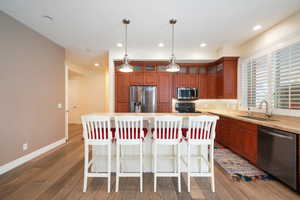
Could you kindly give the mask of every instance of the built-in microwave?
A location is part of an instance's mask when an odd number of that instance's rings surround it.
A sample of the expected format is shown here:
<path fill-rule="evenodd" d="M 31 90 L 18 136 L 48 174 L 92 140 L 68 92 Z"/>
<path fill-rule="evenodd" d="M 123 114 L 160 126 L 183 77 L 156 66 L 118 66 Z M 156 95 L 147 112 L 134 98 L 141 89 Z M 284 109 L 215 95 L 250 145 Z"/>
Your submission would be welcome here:
<path fill-rule="evenodd" d="M 198 88 L 177 88 L 177 99 L 180 100 L 193 100 L 198 98 Z"/>

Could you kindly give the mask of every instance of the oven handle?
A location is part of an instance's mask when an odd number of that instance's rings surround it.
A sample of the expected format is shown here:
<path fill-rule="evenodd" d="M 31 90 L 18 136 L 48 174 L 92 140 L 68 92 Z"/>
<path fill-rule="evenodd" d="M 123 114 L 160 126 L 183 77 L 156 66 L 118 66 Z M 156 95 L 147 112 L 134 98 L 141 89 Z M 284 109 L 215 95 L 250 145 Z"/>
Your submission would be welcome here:
<path fill-rule="evenodd" d="M 293 140 L 293 137 L 280 134 L 281 133 L 274 133 L 261 129 L 259 131 L 272 136 L 277 137 L 283 138 L 286 139 Z"/>

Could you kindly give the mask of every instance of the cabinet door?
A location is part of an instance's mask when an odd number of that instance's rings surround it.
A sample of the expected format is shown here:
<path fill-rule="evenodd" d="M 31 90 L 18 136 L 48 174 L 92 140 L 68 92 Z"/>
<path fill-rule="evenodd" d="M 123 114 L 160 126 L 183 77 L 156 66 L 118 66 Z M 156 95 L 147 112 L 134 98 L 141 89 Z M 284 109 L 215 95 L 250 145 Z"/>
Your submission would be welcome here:
<path fill-rule="evenodd" d="M 217 122 L 216 127 L 216 134 L 215 139 L 217 143 L 222 144 L 223 144 L 222 137 L 223 132 L 221 131 L 223 130 L 222 123 L 223 119 L 222 121 L 223 118 L 221 116 L 220 118 Z"/>
<path fill-rule="evenodd" d="M 230 148 L 235 152 L 241 155 L 242 155 L 243 142 L 243 138 L 244 139 L 242 134 L 243 130 L 241 126 L 240 121 L 236 120 L 230 119 L 230 135 L 231 139 Z"/>
<path fill-rule="evenodd" d="M 116 73 L 116 87 L 115 85 L 116 91 L 115 89 L 116 95 L 116 102 L 128 102 L 129 100 L 129 74 L 127 73 Z"/>
<path fill-rule="evenodd" d="M 208 68 L 207 79 L 207 98 L 211 99 L 215 99 L 217 94 L 216 93 L 216 66 L 213 66 Z"/>
<path fill-rule="evenodd" d="M 219 64 L 217 67 L 216 78 L 216 92 L 217 98 L 221 99 L 225 96 L 223 94 L 224 88 L 223 90 L 224 86 L 224 82 L 223 84 L 224 78 L 224 71 L 223 64 Z"/>
<path fill-rule="evenodd" d="M 163 73 L 158 73 L 158 112 L 171 112 L 171 108 L 172 88 L 172 75 L 173 74 L 161 72 Z"/>
<path fill-rule="evenodd" d="M 257 161 L 257 125 L 248 123 L 244 123 L 243 128 L 243 138 L 242 155 L 255 165 Z"/>
<path fill-rule="evenodd" d="M 237 60 L 227 60 L 229 61 L 224 61 L 224 84 L 223 88 L 224 92 L 224 97 L 222 98 L 231 99 L 236 99 L 237 97 Z"/>
<path fill-rule="evenodd" d="M 130 85 L 143 85 L 144 83 L 144 73 L 142 72 L 131 72 L 130 75 Z"/>
<path fill-rule="evenodd" d="M 189 88 L 198 88 L 198 75 L 196 74 L 189 74 L 188 76 L 189 84 Z"/>
<path fill-rule="evenodd" d="M 159 103 L 167 103 L 171 102 L 171 98 L 172 82 L 172 74 L 168 73 L 158 73 L 159 83 L 158 89 L 159 93 L 158 92 Z"/>
<path fill-rule="evenodd" d="M 157 73 L 153 72 L 145 72 L 144 75 L 144 85 L 156 85 L 157 83 Z"/>
<path fill-rule="evenodd" d="M 166 113 L 171 112 L 171 103 L 159 103 L 158 106 L 158 112 L 162 113 Z"/>
<path fill-rule="evenodd" d="M 198 86 L 199 94 L 199 98 L 207 98 L 207 75 L 205 74 L 199 74 L 198 79 Z"/>

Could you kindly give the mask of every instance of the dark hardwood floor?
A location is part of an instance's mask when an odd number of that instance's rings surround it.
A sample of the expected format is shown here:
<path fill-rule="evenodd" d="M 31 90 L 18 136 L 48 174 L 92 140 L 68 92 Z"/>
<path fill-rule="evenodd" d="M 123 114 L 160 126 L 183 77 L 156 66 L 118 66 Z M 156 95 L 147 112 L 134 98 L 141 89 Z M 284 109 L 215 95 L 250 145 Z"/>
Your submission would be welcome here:
<path fill-rule="evenodd" d="M 1 176 L 0 177 L 0 199 L 21 200 L 33 200 L 62 199 L 66 200 L 87 199 L 186 199 L 205 199 L 244 200 L 242 199 L 285 200 L 300 199 L 299 195 L 276 181 L 232 182 L 226 174 L 217 166 L 215 170 L 216 182 L 216 192 L 212 193 L 210 189 L 210 183 L 208 178 L 193 178 L 191 182 L 192 184 L 191 193 L 187 193 L 186 178 L 186 174 L 182 173 L 182 193 L 177 193 L 177 182 L 175 178 L 159 178 L 158 185 L 158 193 L 153 193 L 153 176 L 149 173 L 144 173 L 144 193 L 139 193 L 139 180 L 136 178 L 121 178 L 120 183 L 120 190 L 118 193 L 114 192 L 115 184 L 115 176 L 112 177 L 112 184 L 111 193 L 107 194 L 107 179 L 103 178 L 89 178 L 88 190 L 86 193 L 82 193 L 83 170 L 83 148 L 81 136 L 81 125 L 70 125 L 69 132 L 69 142 L 56 149 L 13 170 Z"/>

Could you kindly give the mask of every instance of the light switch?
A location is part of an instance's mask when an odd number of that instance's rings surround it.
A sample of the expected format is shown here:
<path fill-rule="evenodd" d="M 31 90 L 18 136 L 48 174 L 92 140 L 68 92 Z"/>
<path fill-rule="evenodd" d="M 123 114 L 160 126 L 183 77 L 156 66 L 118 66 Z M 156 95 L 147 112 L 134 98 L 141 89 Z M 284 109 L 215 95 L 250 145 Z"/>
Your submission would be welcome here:
<path fill-rule="evenodd" d="M 57 106 L 58 109 L 61 109 L 62 107 L 62 103 L 58 103 Z"/>

